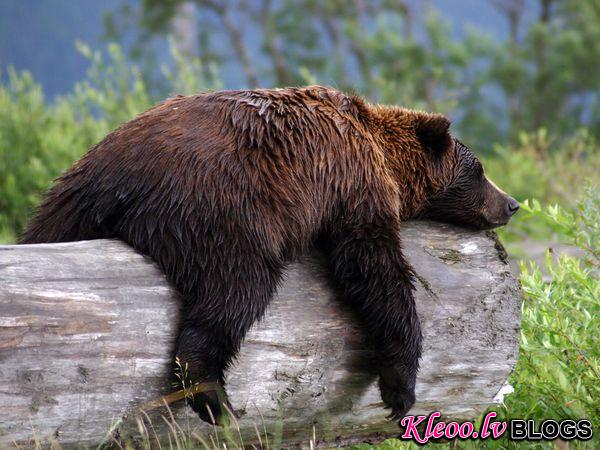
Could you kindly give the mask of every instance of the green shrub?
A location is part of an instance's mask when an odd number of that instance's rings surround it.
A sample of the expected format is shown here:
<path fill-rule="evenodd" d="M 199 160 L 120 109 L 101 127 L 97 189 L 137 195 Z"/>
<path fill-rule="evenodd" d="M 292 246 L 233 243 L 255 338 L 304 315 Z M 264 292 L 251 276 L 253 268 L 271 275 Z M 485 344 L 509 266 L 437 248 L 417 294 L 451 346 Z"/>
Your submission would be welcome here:
<path fill-rule="evenodd" d="M 520 133 L 517 143 L 510 145 L 495 145 L 493 155 L 483 159 L 486 175 L 504 190 L 521 202 L 529 198 L 536 198 L 543 204 L 561 204 L 565 210 L 570 211 L 576 208 L 577 199 L 581 197 L 586 179 L 598 184 L 600 169 L 600 147 L 587 130 L 582 129 L 574 136 L 560 138 L 548 134 L 546 130 L 542 129 L 535 133 Z M 554 242 L 558 239 L 557 230 L 544 220 L 531 220 L 530 216 L 521 210 L 508 225 L 499 230 L 499 235 L 507 246 L 509 253 L 518 253 L 520 243 L 523 239 Z"/>
<path fill-rule="evenodd" d="M 574 207 L 584 188 L 582 181 L 586 179 L 597 179 L 600 172 L 600 147 L 586 129 L 582 129 L 573 136 L 562 137 L 551 135 L 543 128 L 534 133 L 520 133 L 516 143 L 509 145 L 495 145 L 493 155 L 484 159 L 486 173 L 498 184 L 520 201 L 530 198 L 537 198 L 542 204 L 560 203 L 567 207 Z"/>
<path fill-rule="evenodd" d="M 73 92 L 49 102 L 44 97 L 41 86 L 34 81 L 28 72 L 19 73 L 8 69 L 8 82 L 0 85 L 0 243 L 14 242 L 43 193 L 59 175 L 111 130 L 148 108 L 157 101 L 152 96 L 137 67 L 127 63 L 118 45 L 114 44 L 108 46 L 109 62 L 105 61 L 100 52 L 94 52 L 84 44 L 78 43 L 79 51 L 90 60 L 91 65 L 86 78 L 75 86 Z M 172 53 L 173 67 L 163 67 L 163 73 L 175 92 L 190 93 L 203 89 L 220 87 L 213 68 L 205 68 L 198 59 L 185 59 L 173 48 Z"/>
<path fill-rule="evenodd" d="M 563 256 L 555 258 L 548 252 L 545 264 L 548 276 L 544 277 L 539 267 L 532 263 L 528 264 L 522 263 L 521 281 L 524 295 L 521 348 L 519 360 L 511 381 L 516 391 L 506 399 L 506 416 L 512 418 L 548 419 L 585 418 L 597 426 L 600 422 L 600 410 L 598 400 L 600 396 L 600 314 L 600 281 L 598 276 L 600 268 L 600 199 L 597 188 L 588 185 L 582 198 L 573 214 L 557 206 L 541 208 L 538 202 L 525 203 L 524 207 L 533 219 L 544 221 L 557 232 L 564 242 L 578 247 L 585 252 L 582 258 Z M 588 448 L 594 448 L 594 443 L 590 442 Z"/>
<path fill-rule="evenodd" d="M 51 107 L 45 103 L 41 88 L 26 71 L 19 75 L 10 69 L 8 85 L 0 85 L 0 241 L 12 241 L 23 227 L 32 209 L 39 199 L 39 194 L 47 188 L 52 180 L 56 177 L 106 131 L 106 127 L 89 117 L 79 117 L 76 111 L 66 99 L 60 99 Z"/>

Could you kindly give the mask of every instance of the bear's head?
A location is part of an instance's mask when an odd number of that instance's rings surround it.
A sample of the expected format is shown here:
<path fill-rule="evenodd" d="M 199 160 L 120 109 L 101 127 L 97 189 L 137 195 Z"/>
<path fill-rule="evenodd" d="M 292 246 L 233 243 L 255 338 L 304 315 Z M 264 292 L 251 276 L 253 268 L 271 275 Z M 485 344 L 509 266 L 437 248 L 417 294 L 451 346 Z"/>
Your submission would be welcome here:
<path fill-rule="evenodd" d="M 420 208 L 415 212 L 415 217 L 429 219 L 482 229 L 489 229 L 505 225 L 519 208 L 518 202 L 499 188 L 485 176 L 482 164 L 470 149 L 449 133 L 450 121 L 442 115 L 422 113 L 415 116 L 414 130 L 426 159 L 432 182 L 428 193 Z"/>

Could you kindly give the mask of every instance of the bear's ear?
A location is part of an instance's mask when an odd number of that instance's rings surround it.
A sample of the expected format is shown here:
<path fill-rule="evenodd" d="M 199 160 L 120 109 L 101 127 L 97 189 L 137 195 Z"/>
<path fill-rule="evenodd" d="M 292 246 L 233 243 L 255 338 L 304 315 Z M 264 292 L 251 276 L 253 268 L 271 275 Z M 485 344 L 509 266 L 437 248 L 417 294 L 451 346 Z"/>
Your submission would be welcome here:
<path fill-rule="evenodd" d="M 451 124 L 448 118 L 440 114 L 418 113 L 415 118 L 415 132 L 423 147 L 435 152 L 441 152 L 450 145 L 451 141 L 449 130 Z"/>

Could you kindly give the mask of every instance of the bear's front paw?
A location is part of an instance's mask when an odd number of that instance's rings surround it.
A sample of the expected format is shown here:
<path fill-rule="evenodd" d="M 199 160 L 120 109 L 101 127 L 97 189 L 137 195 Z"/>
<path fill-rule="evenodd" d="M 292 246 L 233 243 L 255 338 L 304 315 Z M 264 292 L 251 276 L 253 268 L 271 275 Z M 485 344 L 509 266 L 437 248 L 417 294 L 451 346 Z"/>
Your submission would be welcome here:
<path fill-rule="evenodd" d="M 187 403 L 198 415 L 203 421 L 221 426 L 228 425 L 229 414 L 235 414 L 224 390 L 221 387 L 220 392 L 217 390 L 209 390 L 193 394 L 192 396 L 187 397 Z"/>
<path fill-rule="evenodd" d="M 381 371 L 379 381 L 379 385 L 383 402 L 387 407 L 391 408 L 391 412 L 387 417 L 389 420 L 398 421 L 404 417 L 415 403 L 415 398 L 414 381 L 407 383 L 403 381 L 403 377 L 393 368 L 389 368 Z"/>

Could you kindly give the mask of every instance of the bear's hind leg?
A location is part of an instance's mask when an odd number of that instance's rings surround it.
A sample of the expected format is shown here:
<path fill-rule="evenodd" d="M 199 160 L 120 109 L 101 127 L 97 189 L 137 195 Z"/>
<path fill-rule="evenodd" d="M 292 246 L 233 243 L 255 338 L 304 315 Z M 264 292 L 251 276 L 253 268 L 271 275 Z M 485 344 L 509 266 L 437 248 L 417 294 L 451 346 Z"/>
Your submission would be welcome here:
<path fill-rule="evenodd" d="M 186 399 L 188 403 L 201 419 L 209 423 L 223 424 L 223 417 L 227 415 L 224 405 L 232 411 L 224 386 L 225 380 L 224 374 L 228 353 L 231 360 L 234 353 L 231 343 L 225 344 L 218 339 L 217 334 L 225 334 L 205 324 L 200 324 L 185 323 L 180 331 L 178 339 L 175 372 L 182 383 L 189 393 Z"/>
<path fill-rule="evenodd" d="M 254 255 L 246 258 L 238 257 L 233 260 L 223 259 L 221 264 L 212 263 L 214 273 L 203 273 L 202 287 L 197 296 L 187 296 L 183 314 L 183 320 L 177 344 L 177 370 L 182 370 L 186 376 L 186 386 L 196 386 L 200 392 L 188 397 L 188 403 L 201 418 L 210 423 L 223 424 L 223 417 L 227 415 L 223 403 L 231 410 L 224 387 L 225 378 L 224 373 L 234 358 L 248 329 L 263 315 L 274 292 L 281 275 L 282 264 L 272 258 Z"/>

